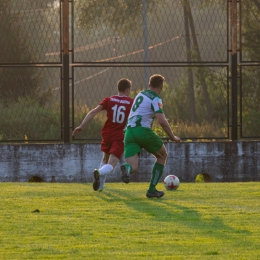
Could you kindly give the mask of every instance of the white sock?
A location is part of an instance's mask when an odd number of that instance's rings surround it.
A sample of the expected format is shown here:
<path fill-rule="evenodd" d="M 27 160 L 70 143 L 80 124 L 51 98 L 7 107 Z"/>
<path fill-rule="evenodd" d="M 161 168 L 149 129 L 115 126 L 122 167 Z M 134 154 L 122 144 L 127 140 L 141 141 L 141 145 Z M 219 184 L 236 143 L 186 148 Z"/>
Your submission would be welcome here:
<path fill-rule="evenodd" d="M 100 175 L 100 185 L 99 189 L 101 192 L 104 188 L 106 177 L 108 175 Z"/>
<path fill-rule="evenodd" d="M 99 172 L 100 174 L 100 185 L 99 189 L 101 192 L 104 188 L 105 183 L 106 179 L 106 177 L 109 173 L 113 171 L 113 166 L 109 164 L 106 164 L 102 161 L 100 164 Z"/>
<path fill-rule="evenodd" d="M 113 169 L 113 166 L 109 164 L 106 164 L 102 166 L 99 170 L 100 175 L 106 175 L 110 173 Z"/>
<path fill-rule="evenodd" d="M 102 160 L 99 167 L 99 169 L 106 164 L 106 162 L 105 164 Z"/>

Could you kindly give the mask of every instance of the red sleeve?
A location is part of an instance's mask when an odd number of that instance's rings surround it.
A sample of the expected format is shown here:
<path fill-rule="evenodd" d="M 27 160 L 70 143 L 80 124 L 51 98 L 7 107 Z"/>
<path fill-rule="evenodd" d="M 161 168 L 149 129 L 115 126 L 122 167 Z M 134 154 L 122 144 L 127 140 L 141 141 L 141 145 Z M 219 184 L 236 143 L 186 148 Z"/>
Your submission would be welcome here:
<path fill-rule="evenodd" d="M 107 110 L 108 103 L 109 99 L 109 97 L 105 97 L 100 103 L 101 104 L 98 104 L 103 106 L 102 110 Z"/>

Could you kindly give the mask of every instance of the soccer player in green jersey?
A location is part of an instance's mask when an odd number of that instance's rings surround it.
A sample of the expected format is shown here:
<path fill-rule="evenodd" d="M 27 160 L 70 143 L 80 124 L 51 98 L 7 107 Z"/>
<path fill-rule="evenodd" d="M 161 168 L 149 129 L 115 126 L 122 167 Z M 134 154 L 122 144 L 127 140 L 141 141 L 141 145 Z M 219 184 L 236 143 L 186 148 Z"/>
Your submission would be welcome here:
<path fill-rule="evenodd" d="M 126 160 L 125 164 L 121 165 L 121 175 L 122 179 L 125 183 L 129 183 L 129 175 L 135 172 L 138 167 L 139 154 L 142 148 L 156 157 L 156 161 L 153 167 L 149 188 L 146 194 L 148 198 L 154 197 L 159 198 L 163 196 L 165 192 L 156 190 L 156 186 L 161 176 L 162 176 L 167 157 L 167 150 L 160 137 L 151 129 L 154 119 L 156 118 L 163 129 L 169 137 L 171 141 L 180 142 L 180 138 L 174 135 L 168 122 L 164 115 L 162 101 L 158 95 L 160 94 L 163 88 L 164 81 L 164 77 L 158 74 L 152 75 L 149 80 L 149 89 L 140 92 L 136 97 L 132 106 L 127 122 L 124 140 L 124 155 Z"/>

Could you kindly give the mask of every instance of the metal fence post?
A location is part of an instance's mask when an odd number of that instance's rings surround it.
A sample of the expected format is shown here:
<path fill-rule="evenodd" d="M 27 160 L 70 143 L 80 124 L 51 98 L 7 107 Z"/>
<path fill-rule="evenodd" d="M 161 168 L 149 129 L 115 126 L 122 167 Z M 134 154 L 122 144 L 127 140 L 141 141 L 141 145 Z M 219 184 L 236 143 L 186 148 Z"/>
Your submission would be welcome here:
<path fill-rule="evenodd" d="M 62 76 L 63 80 L 62 85 L 62 116 L 63 134 L 62 138 L 64 143 L 69 143 L 70 141 L 70 115 L 69 100 L 70 100 L 69 96 L 70 92 L 69 87 L 69 37 L 69 0 L 63 0 L 62 13 L 62 23 L 63 28 L 62 35 L 63 35 L 62 40 L 62 45 L 63 49 L 62 58 L 63 67 L 62 72 Z"/>
<path fill-rule="evenodd" d="M 143 0 L 142 3 L 142 9 L 143 25 L 143 29 L 144 43 L 144 47 L 145 63 L 149 63 L 149 48 L 148 39 L 147 16 L 147 5 L 146 0 Z M 147 89 L 148 89 L 148 85 L 150 76 L 150 71 L 149 67 L 146 66 L 145 69 L 145 84 Z"/>
<path fill-rule="evenodd" d="M 231 133 L 231 137 L 232 141 L 238 140 L 238 131 L 237 127 L 238 123 L 237 116 L 238 113 L 237 108 L 237 0 L 232 0 L 231 5 L 231 70 L 232 86 L 231 88 L 232 92 L 231 96 L 232 100 L 232 118 Z"/>

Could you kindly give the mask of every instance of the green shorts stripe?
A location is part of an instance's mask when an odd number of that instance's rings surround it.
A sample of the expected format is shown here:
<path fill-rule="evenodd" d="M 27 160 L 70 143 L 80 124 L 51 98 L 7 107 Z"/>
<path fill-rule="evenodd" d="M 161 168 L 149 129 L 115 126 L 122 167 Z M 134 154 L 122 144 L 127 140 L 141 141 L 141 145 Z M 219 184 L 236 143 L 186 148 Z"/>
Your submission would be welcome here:
<path fill-rule="evenodd" d="M 127 158 L 133 156 L 138 153 L 140 153 L 142 148 L 146 150 L 148 152 L 153 154 L 155 153 L 162 147 L 163 143 L 160 137 L 157 135 L 155 133 L 152 129 L 143 127 L 132 127 L 134 128 L 129 128 L 125 131 L 124 144 L 124 154 L 125 158 Z"/>

